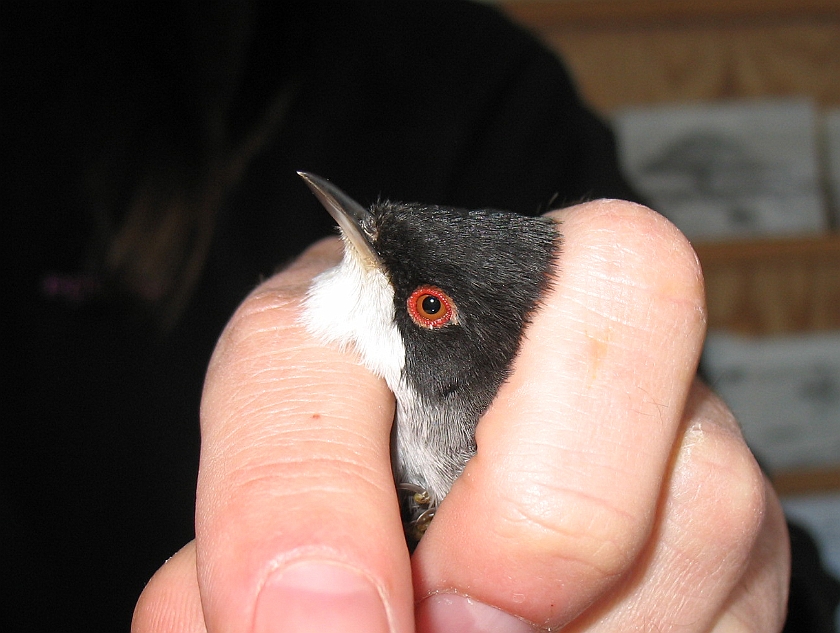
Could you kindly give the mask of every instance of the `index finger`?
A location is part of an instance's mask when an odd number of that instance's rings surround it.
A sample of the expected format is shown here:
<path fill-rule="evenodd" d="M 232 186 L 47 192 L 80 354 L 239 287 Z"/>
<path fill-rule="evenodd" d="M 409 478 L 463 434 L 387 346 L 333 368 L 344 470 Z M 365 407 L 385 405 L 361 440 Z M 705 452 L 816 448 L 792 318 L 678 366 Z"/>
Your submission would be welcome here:
<path fill-rule="evenodd" d="M 197 498 L 196 534 L 197 566 L 202 604 L 208 630 L 241 631 L 295 630 L 410 631 L 414 627 L 409 565 L 389 462 L 389 438 L 394 402 L 384 383 L 359 366 L 352 355 L 319 344 L 307 334 L 299 320 L 301 302 L 313 276 L 339 260 L 340 246 L 335 239 L 312 248 L 293 265 L 257 288 L 237 311 L 219 341 L 209 367 L 202 403 L 202 447 Z"/>
<path fill-rule="evenodd" d="M 442 505 L 414 557 L 417 592 L 421 630 L 440 630 L 444 619 L 487 604 L 541 626 L 556 627 L 571 620 L 628 571 L 650 533 L 663 480 L 701 348 L 705 326 L 702 276 L 691 246 L 671 224 L 648 209 L 616 201 L 598 201 L 554 214 L 563 221 L 564 244 L 555 286 L 530 325 L 511 376 L 478 426 L 478 451 Z M 458 594 L 469 601 L 440 597 L 440 592 Z"/>

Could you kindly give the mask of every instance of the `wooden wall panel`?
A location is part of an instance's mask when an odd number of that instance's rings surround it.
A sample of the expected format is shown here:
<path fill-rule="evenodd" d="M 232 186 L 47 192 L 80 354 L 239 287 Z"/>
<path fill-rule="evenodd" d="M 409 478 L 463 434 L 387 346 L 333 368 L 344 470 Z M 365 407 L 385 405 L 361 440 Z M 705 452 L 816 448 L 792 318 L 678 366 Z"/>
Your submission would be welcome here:
<path fill-rule="evenodd" d="M 806 95 L 824 106 L 840 106 L 840 0 L 707 0 L 693 4 L 680 0 L 556 0 L 552 2 L 509 2 L 502 7 L 561 54 L 571 68 L 587 100 L 603 112 L 627 105 Z M 812 239 L 766 240 L 695 244 L 705 272 L 710 326 L 758 335 L 811 330 L 840 329 L 840 237 L 834 234 Z"/>
<path fill-rule="evenodd" d="M 605 114 L 621 106 L 769 97 L 808 96 L 821 106 L 840 107 L 840 0 L 705 0 L 696 3 L 683 0 L 556 0 L 552 2 L 507 2 L 501 6 L 516 20 L 526 26 L 564 58 L 587 101 Z M 831 329 L 840 330 L 840 235 L 833 233 L 824 237 L 694 244 L 705 274 L 710 327 L 760 335 Z M 788 494 L 840 489 L 840 466 L 823 470 L 777 473 L 774 480 L 780 491 Z"/>
<path fill-rule="evenodd" d="M 835 0 L 746 2 L 735 0 L 727 2 L 687 3 L 680 0 L 652 2 L 569 0 L 553 2 L 512 2 L 501 5 L 506 11 L 561 54 L 575 77 L 586 100 L 604 113 L 625 105 L 772 96 L 808 95 L 821 105 L 840 105 L 840 2 Z"/>
<path fill-rule="evenodd" d="M 840 236 L 830 237 L 695 244 L 705 277 L 710 328 L 725 329 L 742 333 L 761 335 L 836 329 L 840 329 Z"/>

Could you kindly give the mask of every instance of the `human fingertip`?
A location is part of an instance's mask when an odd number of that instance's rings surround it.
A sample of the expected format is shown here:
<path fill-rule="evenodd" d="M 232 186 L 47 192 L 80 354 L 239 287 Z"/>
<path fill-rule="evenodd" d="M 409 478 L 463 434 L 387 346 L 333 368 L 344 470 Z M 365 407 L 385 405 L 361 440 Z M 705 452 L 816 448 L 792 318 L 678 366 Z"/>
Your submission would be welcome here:
<path fill-rule="evenodd" d="M 393 630 L 383 598 L 373 583 L 360 572 L 346 566 L 329 562 L 309 562 L 292 565 L 276 572 L 265 583 L 257 599 L 253 629 L 254 633 L 295 633 L 333 631 L 343 631 L 349 633 L 388 633 Z"/>
<path fill-rule="evenodd" d="M 441 593 L 430 596 L 419 603 L 416 609 L 416 623 L 418 633 L 440 633 L 452 631 L 463 633 L 533 633 L 537 630 L 532 624 L 508 613 L 468 597 L 452 593 Z"/>
<path fill-rule="evenodd" d="M 140 596 L 133 614 L 131 626 L 131 633 L 206 633 L 196 574 L 195 545 L 194 541 L 188 544 L 166 562 L 151 579 Z"/>
<path fill-rule="evenodd" d="M 341 242 L 337 237 L 331 236 L 317 241 L 306 248 L 301 254 L 301 259 L 325 260 L 336 263 L 340 260 L 343 253 L 343 246 Z"/>

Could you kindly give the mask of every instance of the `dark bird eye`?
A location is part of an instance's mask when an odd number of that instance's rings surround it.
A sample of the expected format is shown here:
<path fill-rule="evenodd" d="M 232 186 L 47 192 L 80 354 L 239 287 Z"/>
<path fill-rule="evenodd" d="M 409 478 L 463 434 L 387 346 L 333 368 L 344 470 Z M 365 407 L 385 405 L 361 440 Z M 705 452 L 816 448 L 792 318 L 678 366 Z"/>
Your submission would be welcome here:
<path fill-rule="evenodd" d="M 455 315 L 455 306 L 449 296 L 439 288 L 432 286 L 421 286 L 414 291 L 407 300 L 407 306 L 409 314 L 417 325 L 429 329 L 440 328 L 454 321 Z"/>

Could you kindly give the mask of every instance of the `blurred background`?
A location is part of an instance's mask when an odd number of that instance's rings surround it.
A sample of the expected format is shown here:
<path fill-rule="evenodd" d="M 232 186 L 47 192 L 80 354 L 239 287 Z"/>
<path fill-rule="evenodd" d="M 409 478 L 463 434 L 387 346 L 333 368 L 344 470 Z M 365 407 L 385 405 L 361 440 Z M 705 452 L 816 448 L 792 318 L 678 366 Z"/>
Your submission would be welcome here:
<path fill-rule="evenodd" d="M 749 442 L 773 478 L 790 516 L 816 532 L 827 567 L 840 576 L 840 234 L 840 3 L 835 0 L 708 0 L 690 3 L 677 0 L 558 0 L 541 2 L 502 2 L 497 5 L 562 55 L 587 101 L 614 124 L 624 172 L 649 203 L 676 223 L 692 241 L 703 265 L 707 288 L 710 333 L 702 364 L 707 378 L 738 415 Z"/>

